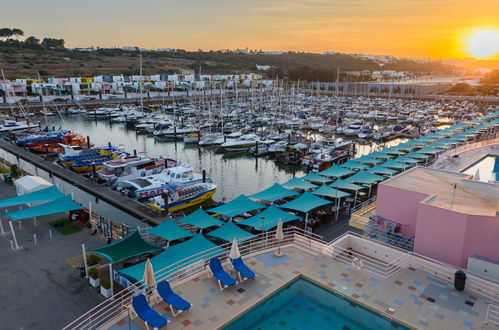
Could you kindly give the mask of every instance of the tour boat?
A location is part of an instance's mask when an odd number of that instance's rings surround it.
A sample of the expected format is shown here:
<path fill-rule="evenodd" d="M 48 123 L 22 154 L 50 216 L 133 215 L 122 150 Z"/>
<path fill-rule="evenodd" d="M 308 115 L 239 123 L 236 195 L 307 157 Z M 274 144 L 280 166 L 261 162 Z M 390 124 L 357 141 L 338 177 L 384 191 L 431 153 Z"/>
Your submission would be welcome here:
<path fill-rule="evenodd" d="M 171 159 L 153 158 L 142 156 L 128 156 L 123 158 L 104 162 L 104 167 L 97 172 L 98 177 L 103 180 L 108 182 L 112 182 L 116 180 L 126 180 L 158 174 L 164 170 L 167 166 L 175 166 L 177 162 Z"/>
<path fill-rule="evenodd" d="M 188 186 L 180 184 L 169 184 L 164 186 L 164 189 L 161 195 L 150 198 L 147 205 L 160 212 L 173 212 L 197 205 L 211 198 L 216 193 L 217 185 L 212 183 L 198 183 Z M 167 207 L 165 211 L 165 198 L 167 203 Z"/>

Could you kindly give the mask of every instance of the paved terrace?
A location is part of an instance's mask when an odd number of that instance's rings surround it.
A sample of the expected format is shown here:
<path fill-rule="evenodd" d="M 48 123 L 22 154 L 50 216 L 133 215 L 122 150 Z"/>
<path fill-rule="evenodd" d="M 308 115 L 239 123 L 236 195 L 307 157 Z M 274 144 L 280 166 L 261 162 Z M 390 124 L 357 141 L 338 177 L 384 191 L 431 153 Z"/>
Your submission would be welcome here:
<path fill-rule="evenodd" d="M 284 249 L 285 257 L 275 257 L 273 251 L 268 251 L 244 259 L 247 265 L 257 273 L 258 277 L 222 291 L 219 290 L 216 280 L 204 274 L 174 287 L 176 292 L 194 305 L 190 310 L 173 317 L 168 307 L 162 302 L 155 304 L 154 309 L 163 315 L 167 314 L 171 322 L 164 328 L 185 329 L 214 329 L 222 327 L 298 276 L 303 276 L 360 304 L 410 327 L 421 329 L 483 329 L 487 313 L 488 299 L 465 290 L 461 292 L 455 290 L 453 284 L 425 271 L 411 267 L 397 268 L 389 272 L 394 275 L 386 279 L 368 272 L 354 270 L 351 265 L 325 255 L 309 253 L 310 249 L 290 245 Z M 129 325 L 127 317 L 122 317 L 109 326 L 113 330 L 139 329 L 144 327 L 144 323 L 137 318 Z M 294 328 L 291 324 L 287 325 L 285 319 L 275 326 L 280 329 Z M 290 313 L 300 311 L 301 306 L 292 304 L 289 308 Z M 347 255 L 343 254 L 343 261 L 351 260 Z M 342 328 L 335 324 L 331 324 L 331 328 Z M 367 264 L 369 258 L 362 256 Z M 225 264 L 226 270 L 230 268 Z"/>

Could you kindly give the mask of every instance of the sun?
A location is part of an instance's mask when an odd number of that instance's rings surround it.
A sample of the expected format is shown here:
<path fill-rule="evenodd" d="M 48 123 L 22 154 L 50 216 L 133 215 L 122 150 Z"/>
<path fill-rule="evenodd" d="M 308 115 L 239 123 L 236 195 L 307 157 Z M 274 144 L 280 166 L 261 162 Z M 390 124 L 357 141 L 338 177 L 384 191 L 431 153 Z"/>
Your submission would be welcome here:
<path fill-rule="evenodd" d="M 466 40 L 466 50 L 468 54 L 476 58 L 485 59 L 493 57 L 499 53 L 499 30 L 480 30 L 471 34 Z"/>

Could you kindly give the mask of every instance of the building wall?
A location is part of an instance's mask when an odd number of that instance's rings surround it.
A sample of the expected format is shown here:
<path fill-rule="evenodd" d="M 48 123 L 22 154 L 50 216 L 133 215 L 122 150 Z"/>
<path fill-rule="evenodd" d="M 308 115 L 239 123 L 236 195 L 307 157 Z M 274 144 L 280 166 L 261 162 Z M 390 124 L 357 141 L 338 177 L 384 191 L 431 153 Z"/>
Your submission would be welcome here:
<path fill-rule="evenodd" d="M 388 220 L 396 222 L 401 224 L 401 233 L 405 235 L 411 236 L 415 235 L 419 203 L 429 195 L 420 193 L 409 191 L 383 184 L 379 184 L 378 186 L 376 210 L 376 215 L 380 216 Z"/>
<path fill-rule="evenodd" d="M 461 264 L 466 266 L 468 258 L 477 254 L 484 257 L 490 258 L 495 260 L 499 260 L 499 217 L 495 216 L 483 216 L 469 215 L 467 223 L 463 254 L 461 258 Z"/>
<path fill-rule="evenodd" d="M 414 247 L 414 252 L 427 256 L 431 258 L 451 264 L 456 266 L 465 268 L 465 261 L 463 264 L 463 249 L 466 242 L 466 231 L 468 220 L 467 215 L 425 204 L 420 204 L 418 210 L 417 222 Z"/>

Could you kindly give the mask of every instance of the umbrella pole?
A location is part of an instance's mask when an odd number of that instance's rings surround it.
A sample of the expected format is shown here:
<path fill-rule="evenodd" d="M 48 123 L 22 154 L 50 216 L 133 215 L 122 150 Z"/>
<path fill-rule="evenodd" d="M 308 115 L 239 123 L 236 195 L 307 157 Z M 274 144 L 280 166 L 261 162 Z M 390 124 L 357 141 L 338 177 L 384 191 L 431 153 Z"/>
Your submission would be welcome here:
<path fill-rule="evenodd" d="M 12 223 L 12 221 L 10 221 L 9 223 L 9 227 L 10 226 L 14 241 L 16 248 L 17 249 L 19 249 L 19 247 L 15 233 Z"/>
<path fill-rule="evenodd" d="M 338 221 L 339 209 L 341 197 L 340 198 L 336 198 L 337 204 L 335 218 L 335 222 L 337 222 Z"/>
<path fill-rule="evenodd" d="M 112 263 L 109 263 L 109 275 L 111 295 L 112 297 L 114 294 L 113 272 Z"/>
<path fill-rule="evenodd" d="M 85 277 L 88 278 L 88 268 L 86 254 L 85 244 L 83 242 L 82 244 L 83 260 L 85 272 Z"/>
<path fill-rule="evenodd" d="M 354 208 L 356 206 L 357 200 L 358 190 L 356 190 L 354 198 Z"/>

